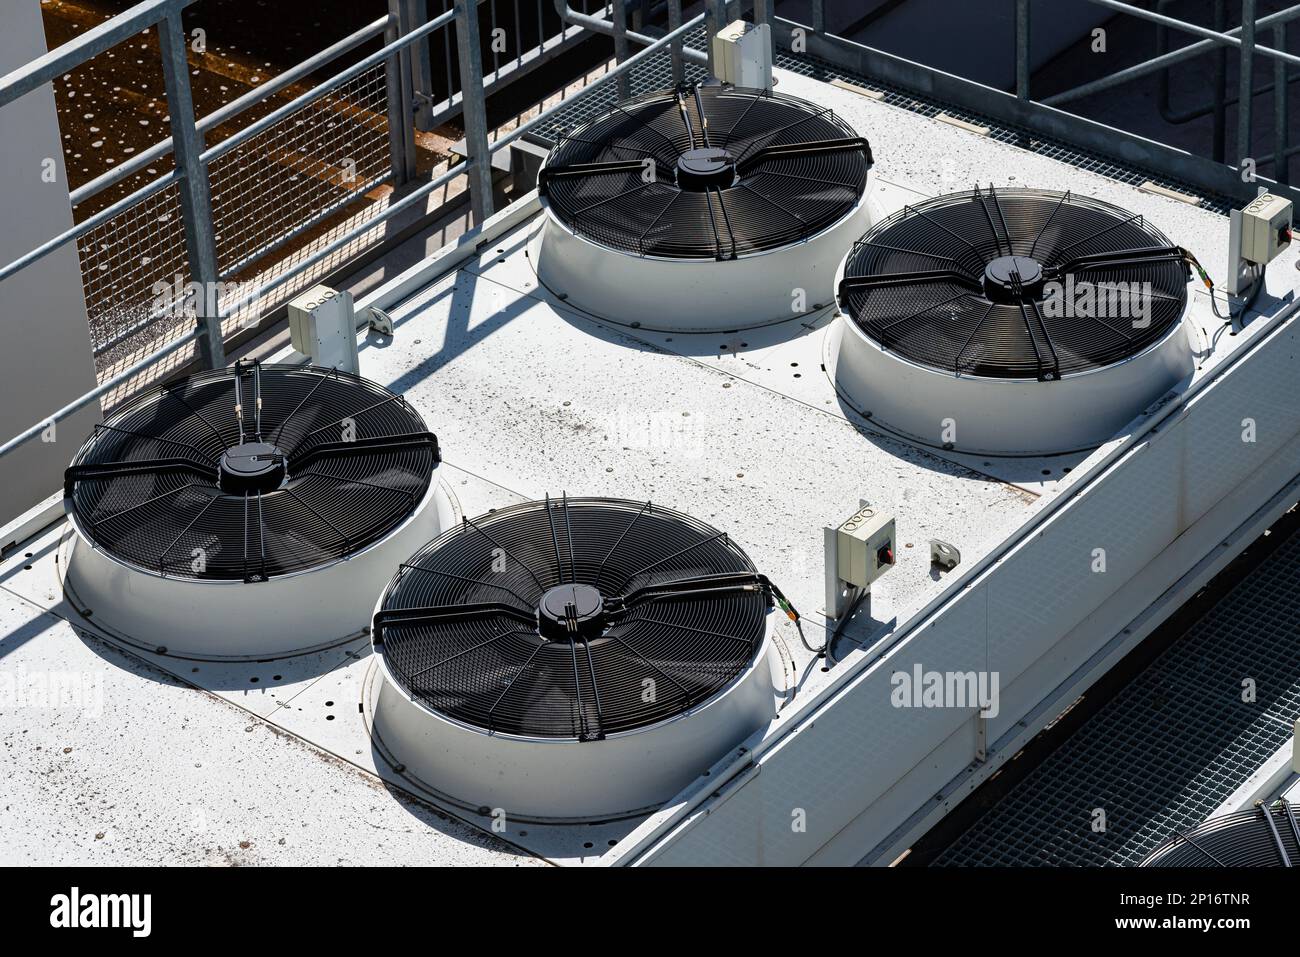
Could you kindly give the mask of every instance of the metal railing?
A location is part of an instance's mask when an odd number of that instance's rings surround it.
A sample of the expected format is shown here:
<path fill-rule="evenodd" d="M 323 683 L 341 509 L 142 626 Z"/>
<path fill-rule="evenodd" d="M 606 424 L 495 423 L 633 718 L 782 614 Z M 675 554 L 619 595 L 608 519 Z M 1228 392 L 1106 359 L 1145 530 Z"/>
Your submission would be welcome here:
<path fill-rule="evenodd" d="M 390 12 L 202 118 L 194 119 L 182 11 L 195 0 L 146 0 L 0 79 L 0 107 L 144 30 L 157 28 L 172 135 L 70 192 L 74 206 L 95 201 L 172 159 L 173 166 L 0 269 L 1 280 L 71 242 L 78 242 L 101 384 L 0 447 L 0 456 L 36 436 L 48 422 L 59 420 L 196 344 L 205 366 L 224 364 L 224 321 L 253 310 L 259 318 L 280 291 L 380 234 L 380 228 L 464 176 L 476 222 L 493 213 L 491 156 L 527 133 L 550 132 L 570 111 L 554 104 L 491 143 L 486 110 L 487 92 L 521 76 L 584 34 L 610 36 L 617 65 L 575 95 L 584 96 L 611 81 L 620 98 L 630 93 L 634 67 L 650 56 L 667 55 L 670 83 L 711 64 L 712 50 L 692 48 L 746 5 L 705 0 L 705 12 L 684 23 L 682 0 L 665 0 L 667 31 L 643 25 L 646 4 L 610 0 L 593 13 L 561 0 L 487 0 L 486 27 L 493 32 L 503 9 L 513 16 L 516 38 L 512 55 L 491 44 L 491 72 L 484 74 L 481 0 L 433 0 L 443 10 L 426 19 L 427 0 L 388 0 Z M 1068 113 L 1055 107 L 1215 50 L 1238 48 L 1242 55 L 1238 159 L 1248 145 L 1253 57 L 1273 57 L 1285 92 L 1285 65 L 1300 58 L 1255 41 L 1259 29 L 1280 30 L 1300 12 L 1300 4 L 1256 20 L 1253 0 L 1244 0 L 1245 25 L 1226 32 L 1202 27 L 1117 0 L 1088 1 L 1198 37 L 1197 42 L 1038 102 L 1030 96 L 1030 1 L 1016 0 L 1014 94 L 993 89 L 826 33 L 824 0 L 812 0 L 812 29 L 776 16 L 773 0 L 753 0 L 751 17 L 771 25 L 776 48 L 789 54 L 795 29 L 803 32 L 801 52 L 880 81 L 909 88 L 1011 124 L 1167 172 L 1173 177 L 1229 195 L 1248 196 L 1237 168 L 1179 151 Z M 467 159 L 415 187 L 416 132 L 461 116 Z M 255 274 L 213 303 L 193 302 L 179 315 L 159 311 L 154 287 L 180 274 L 204 290 Z M 342 212 L 382 182 L 411 188 L 358 221 L 336 222 Z M 257 265 L 314 233 L 314 242 L 291 263 L 257 275 Z M 356 62 L 300 93 L 297 85 L 346 54 Z M 1275 112 L 1275 154 L 1285 158 L 1297 151 L 1286 146 L 1285 104 Z M 524 5 L 535 5 L 537 46 L 522 49 Z M 430 53 L 441 48 L 446 75 L 435 80 Z M 208 146 L 220 128 L 239 121 L 243 127 Z M 357 59 L 358 48 L 377 41 L 380 48 Z M 297 94 L 272 108 L 268 101 L 278 94 Z M 557 30 L 547 37 L 543 13 Z M 328 242 L 318 234 L 331 221 Z"/>
<path fill-rule="evenodd" d="M 1277 191 L 1300 203 L 1300 193 L 1290 187 L 1285 161 L 1300 149 L 1288 146 L 1287 123 L 1287 64 L 1300 64 L 1300 57 L 1285 50 L 1286 24 L 1300 16 L 1300 3 L 1263 17 L 1257 16 L 1256 0 L 1242 0 L 1242 25 L 1229 29 L 1205 27 L 1166 15 L 1163 11 L 1173 0 L 1157 0 L 1154 10 L 1119 0 L 1085 0 L 1091 4 L 1157 25 L 1157 44 L 1164 44 L 1169 31 L 1185 33 L 1198 40 L 1173 51 L 1160 50 L 1154 57 L 1036 101 L 1031 94 L 1031 0 L 1015 0 L 1014 38 L 1015 86 L 1012 94 L 827 33 L 824 0 L 811 0 L 811 25 L 776 17 L 772 22 L 778 47 L 789 52 L 794 30 L 800 31 L 808 53 L 852 72 L 924 94 L 1001 122 L 1160 172 L 1194 186 L 1244 201 L 1255 195 L 1257 185 L 1278 187 Z M 1200 157 L 1065 111 L 1061 107 L 1098 93 L 1113 91 L 1143 77 L 1164 73 L 1172 66 L 1208 54 L 1236 49 L 1241 54 L 1237 80 L 1237 136 L 1230 163 L 1225 163 L 1225 150 L 1216 149 L 1212 157 Z M 1254 132 L 1252 94 L 1275 90 L 1272 131 L 1274 151 L 1252 157 L 1250 146 Z M 1275 66 L 1273 85 L 1254 92 L 1252 76 L 1258 57 L 1271 59 Z M 1258 175 L 1257 166 L 1275 165 L 1275 176 L 1270 180 Z M 1273 46 L 1258 42 L 1263 31 L 1272 31 Z M 1221 123 L 1215 137 L 1223 136 Z"/>
<path fill-rule="evenodd" d="M 492 214 L 491 156 L 552 119 L 552 107 L 488 143 L 485 100 L 489 88 L 539 61 L 537 53 L 516 56 L 511 64 L 494 63 L 493 74 L 483 75 L 477 13 L 482 0 L 454 0 L 450 9 L 414 27 L 400 9 L 419 0 L 391 0 L 394 11 L 208 116 L 194 120 L 181 11 L 195 0 L 147 0 L 0 79 L 0 108 L 145 29 L 158 27 L 172 137 L 69 194 L 80 202 L 143 171 L 170 153 L 174 168 L 0 268 L 1 280 L 74 240 L 93 258 L 101 231 L 112 230 L 117 248 L 99 251 L 106 258 L 92 261 L 92 273 L 118 271 L 114 292 L 121 292 L 121 263 L 143 260 L 162 264 L 156 275 L 169 280 L 177 269 L 201 290 L 217 289 L 241 269 L 303 235 L 333 211 L 310 186 L 302 187 L 309 216 L 294 222 L 244 229 L 248 224 L 277 213 L 267 209 L 274 183 L 249 192 L 244 153 L 257 157 L 276 151 L 304 152 L 293 131 L 311 125 L 307 111 L 326 109 L 345 114 L 362 108 L 349 98 L 329 99 L 347 85 L 385 71 L 383 131 L 388 144 L 389 168 L 382 170 L 370 145 L 359 181 L 365 185 L 414 172 L 408 156 L 412 123 L 389 124 L 395 104 L 402 104 L 400 117 L 415 117 L 418 87 L 401 56 L 437 33 L 455 30 L 460 86 L 429 107 L 428 116 L 435 120 L 457 111 L 463 113 L 469 159 L 455 163 L 326 242 L 317 242 L 298 261 L 220 298 L 212 311 L 199 300 L 165 332 L 166 343 L 142 356 L 131 355 L 99 385 L 0 445 L 0 457 L 38 436 L 52 422 L 58 422 L 196 343 L 205 367 L 224 365 L 223 319 L 236 315 L 315 269 L 460 178 L 467 177 L 476 221 Z M 205 133 L 382 33 L 384 46 L 210 147 L 203 145 Z M 666 52 L 705 22 L 702 14 L 659 38 L 633 36 L 646 47 L 593 80 L 577 96 L 595 92 L 608 81 L 619 81 L 651 57 Z M 121 340 L 163 320 L 155 313 L 137 308 L 124 310 L 113 333 Z M 543 45 L 557 46 L 576 35 L 566 23 L 558 36 L 544 39 Z M 220 222 L 239 223 L 230 236 L 218 235 Z M 275 191 L 275 204 L 285 205 L 285 193 Z M 111 340 L 96 345 L 113 349 Z"/>

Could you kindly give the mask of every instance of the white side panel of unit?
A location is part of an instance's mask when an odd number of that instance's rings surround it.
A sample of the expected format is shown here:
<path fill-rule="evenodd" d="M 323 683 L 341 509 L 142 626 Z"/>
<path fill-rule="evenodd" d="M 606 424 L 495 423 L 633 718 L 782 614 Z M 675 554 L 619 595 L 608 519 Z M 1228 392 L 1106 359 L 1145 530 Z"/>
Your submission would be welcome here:
<path fill-rule="evenodd" d="M 735 768 L 740 784 L 716 798 L 696 788 L 677 797 L 672 809 L 650 819 L 628 840 L 622 859 L 640 863 L 725 861 L 737 864 L 797 864 L 812 860 L 853 860 L 880 844 L 882 855 L 897 849 L 882 844 L 913 815 L 942 813 L 934 798 L 962 773 L 979 767 L 970 736 L 957 725 L 968 713 L 954 708 L 914 711 L 888 705 L 889 675 L 918 661 L 959 670 L 973 663 L 961 648 L 988 647 L 987 668 L 1014 676 L 1039 661 L 1074 630 L 1091 634 L 1091 647 L 1073 647 L 1073 660 L 1100 651 L 1154 599 L 1200 563 L 1258 508 L 1263 489 L 1246 496 L 1230 492 L 1199 517 L 1195 509 L 1226 487 L 1250 485 L 1265 468 L 1275 488 L 1288 484 L 1300 469 L 1293 453 L 1300 431 L 1300 319 L 1294 311 L 1231 360 L 1219 375 L 1179 402 L 1156 432 L 1122 448 L 1116 460 L 1099 466 L 1053 506 L 1043 522 L 955 579 L 943 597 L 905 624 L 906 633 L 882 661 L 863 656 L 847 663 L 833 691 L 785 716 L 752 750 L 753 767 Z M 1142 569 L 1146 599 L 1130 590 L 1120 602 L 1126 573 L 1093 573 L 1080 553 L 1099 537 L 1136 550 L 1132 556 L 1114 556 L 1124 567 L 1157 553 Z M 1240 447 L 1215 470 L 1190 468 L 1203 449 L 1212 455 L 1229 425 Z M 1255 449 L 1244 450 L 1241 423 L 1233 421 L 1242 402 L 1256 411 Z M 1000 712 L 996 723 L 1002 728 L 1030 713 L 1023 695 L 1010 705 L 1025 713 Z M 807 827 L 802 837 L 790 834 L 792 807 L 805 808 Z M 1012 607 L 1030 598 L 1048 613 L 1026 618 Z M 969 753 L 953 753 L 949 744 L 971 740 Z M 881 802 L 884 781 L 894 798 Z M 911 794 L 910 802 L 899 802 L 900 788 Z M 1120 499 L 1146 507 L 1116 507 Z M 1194 536 L 1198 547 L 1183 547 Z"/>

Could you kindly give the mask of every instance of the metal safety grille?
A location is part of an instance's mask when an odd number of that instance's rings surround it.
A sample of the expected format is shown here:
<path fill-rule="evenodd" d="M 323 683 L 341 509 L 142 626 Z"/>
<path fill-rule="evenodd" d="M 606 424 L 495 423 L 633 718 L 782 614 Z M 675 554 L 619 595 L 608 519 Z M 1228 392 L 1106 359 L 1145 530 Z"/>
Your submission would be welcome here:
<path fill-rule="evenodd" d="M 1189 271 L 1184 252 L 1144 219 L 1107 203 L 1074 194 L 1034 190 L 997 190 L 991 187 L 910 205 L 877 225 L 852 247 L 838 291 L 841 307 L 866 334 L 887 350 L 932 368 L 974 376 L 1052 380 L 1122 361 L 1150 348 L 1181 320 L 1186 307 Z"/>
<path fill-rule="evenodd" d="M 65 474 L 65 492 L 82 533 L 99 547 L 131 565 L 166 576 L 255 582 L 315 567 L 350 555 L 378 540 L 413 513 L 429 487 L 439 454 L 436 438 L 425 430 L 421 416 L 400 397 L 366 380 L 331 369 L 235 364 L 232 368 L 194 376 L 141 397 L 98 426 Z"/>
<path fill-rule="evenodd" d="M 1270 806 L 1262 803 L 1252 808 L 1214 818 L 1187 832 L 1177 835 L 1158 848 L 1143 862 L 1142 866 L 1163 867 L 1300 867 L 1300 824 L 1295 806 L 1283 799 Z"/>
<path fill-rule="evenodd" d="M 772 591 L 747 557 L 726 535 L 688 516 L 647 503 L 592 498 L 560 499 L 519 505 L 465 521 L 421 550 L 399 569 L 374 620 L 373 635 L 396 681 L 431 710 L 490 732 L 594 740 L 671 718 L 719 693 L 756 658 L 765 636 Z"/>
<path fill-rule="evenodd" d="M 674 92 L 653 94 L 619 104 L 611 113 L 562 137 L 543 169 L 538 183 L 553 212 L 572 229 L 611 247 L 643 255 L 679 258 L 726 258 L 773 249 L 808 238 L 842 218 L 856 206 L 865 191 L 871 160 L 870 146 L 831 111 L 792 97 L 757 90 L 682 86 Z"/>
<path fill-rule="evenodd" d="M 1091 717 L 935 860 L 939 866 L 1009 865 L 1136 866 L 1171 836 L 1195 829 L 1291 737 L 1300 706 L 1300 624 L 1300 534 L 1296 532 L 1116 696 Z M 1256 700 L 1243 702 L 1243 680 L 1254 682 Z M 1099 808 L 1105 815 L 1105 830 L 1093 830 Z"/>

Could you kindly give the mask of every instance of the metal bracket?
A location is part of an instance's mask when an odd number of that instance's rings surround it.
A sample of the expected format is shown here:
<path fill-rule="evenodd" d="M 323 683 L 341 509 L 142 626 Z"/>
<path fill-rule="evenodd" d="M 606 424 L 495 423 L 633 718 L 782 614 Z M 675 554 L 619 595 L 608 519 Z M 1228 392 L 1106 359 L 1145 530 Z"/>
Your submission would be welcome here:
<path fill-rule="evenodd" d="M 394 324 L 390 315 L 377 307 L 371 305 L 369 312 L 368 327 L 382 335 L 389 336 L 394 335 Z"/>
<path fill-rule="evenodd" d="M 950 544 L 937 539 L 929 539 L 931 565 L 937 565 L 946 570 L 952 570 L 961 562 L 961 554 L 959 550 Z"/>

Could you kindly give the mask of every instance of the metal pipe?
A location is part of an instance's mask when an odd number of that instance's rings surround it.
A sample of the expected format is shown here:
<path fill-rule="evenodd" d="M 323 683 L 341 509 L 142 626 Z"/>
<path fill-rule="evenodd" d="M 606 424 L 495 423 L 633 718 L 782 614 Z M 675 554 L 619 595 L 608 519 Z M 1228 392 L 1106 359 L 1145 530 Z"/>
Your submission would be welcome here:
<path fill-rule="evenodd" d="M 1237 153 L 1238 167 L 1243 166 L 1251 151 L 1253 100 L 1252 96 L 1254 55 L 1256 47 L 1256 0 L 1243 0 L 1242 11 L 1242 40 L 1240 56 L 1240 73 L 1238 98 Z"/>
<path fill-rule="evenodd" d="M 1237 27 L 1222 33 L 1214 33 L 1214 40 L 1206 39 L 1117 72 L 1108 76 L 1037 101 L 1045 105 L 1054 106 L 1106 90 L 1185 60 L 1191 59 L 1219 45 L 1230 47 L 1240 47 L 1241 42 L 1235 35 L 1241 32 L 1241 28 Z M 1300 17 L 1300 3 L 1255 21 L 1257 29 Z M 1256 52 L 1280 58 L 1287 62 L 1300 63 L 1300 57 L 1257 45 Z M 1164 17 L 1168 25 L 1178 26 L 1183 22 Z M 1142 14 L 1148 12 L 1133 8 Z M 1099 3 L 1103 0 L 1088 0 Z"/>
<path fill-rule="evenodd" d="M 395 187 L 401 187 L 416 175 L 416 152 L 412 126 L 414 121 L 412 79 L 410 64 L 410 45 L 401 45 L 385 61 L 386 105 L 390 161 Z M 387 46 L 396 46 L 401 39 L 412 32 L 409 16 L 409 6 L 402 0 L 388 0 L 389 17 L 385 35 Z"/>
<path fill-rule="evenodd" d="M 384 16 L 364 27 L 210 113 L 197 122 L 200 133 L 206 133 L 252 106 L 315 71 L 325 64 L 383 32 L 388 23 L 388 17 Z M 75 206 L 108 187 L 144 169 L 172 151 L 172 139 L 168 137 L 81 186 L 70 194 L 70 202 Z"/>
<path fill-rule="evenodd" d="M 156 352 L 152 353 L 39 422 L 0 445 L 0 458 L 43 432 L 50 424 L 63 420 L 106 393 L 117 387 L 201 336 L 201 329 L 195 328 Z"/>
<path fill-rule="evenodd" d="M 358 76 L 377 64 L 387 61 L 396 52 L 452 22 L 455 17 L 454 10 L 448 10 L 422 26 L 388 43 L 384 47 L 328 80 L 280 107 L 207 150 L 203 158 L 207 162 L 247 141 L 304 106 L 320 98 L 345 82 Z"/>
<path fill-rule="evenodd" d="M 612 36 L 613 26 L 610 21 L 575 10 L 569 4 L 569 0 L 554 0 L 555 9 L 563 22 L 584 27 L 592 31 Z M 637 32 L 629 30 L 625 34 L 631 41 L 643 46 L 658 48 L 658 43 L 674 34 L 673 30 L 661 37 L 653 37 Z M 685 61 L 701 65 L 708 65 L 709 57 L 703 52 L 683 47 L 682 56 Z M 689 21 L 693 24 L 704 23 L 705 15 L 701 14 Z"/>
<path fill-rule="evenodd" d="M 1213 112 L 1212 137 L 1212 157 L 1216 162 L 1224 163 L 1226 154 L 1226 82 L 1228 50 L 1220 45 L 1214 52 L 1213 81 L 1214 97 L 1212 106 Z M 1213 11 L 1215 28 L 1221 31 L 1226 24 L 1226 12 L 1224 0 L 1215 0 Z"/>
<path fill-rule="evenodd" d="M 180 7 L 175 7 L 157 26 L 176 167 L 182 178 L 179 191 L 187 259 L 191 278 L 204 291 L 196 308 L 201 358 L 206 368 L 215 369 L 226 364 L 219 303 L 215 315 L 207 315 L 206 304 L 219 279 L 207 165 L 202 155 L 203 139 L 196 127 L 190 88 L 186 41 Z"/>
<path fill-rule="evenodd" d="M 1287 153 L 1287 131 L 1289 120 L 1289 90 L 1286 65 L 1281 61 L 1275 59 L 1274 64 L 1274 179 L 1280 184 L 1289 184 L 1289 161 Z M 1285 49 L 1287 44 L 1287 25 L 1283 23 L 1273 26 L 1274 42 L 1278 48 Z"/>
<path fill-rule="evenodd" d="M 1029 100 L 1030 94 L 1030 0 L 1016 0 L 1015 46 L 1016 68 L 1016 94 L 1020 99 Z"/>
<path fill-rule="evenodd" d="M 4 106 L 16 99 L 79 66 L 87 60 L 111 48 L 124 40 L 149 28 L 193 2 L 195 0 L 144 0 L 113 17 L 92 27 L 76 38 L 0 77 L 0 106 Z"/>
<path fill-rule="evenodd" d="M 705 33 L 707 70 L 710 76 L 717 77 L 719 69 L 715 54 L 715 36 L 722 28 L 726 21 L 725 0 L 706 0 L 706 28 Z"/>
<path fill-rule="evenodd" d="M 612 36 L 616 63 L 621 63 L 627 59 L 629 52 L 627 33 L 627 13 L 625 0 L 611 0 L 611 11 L 613 31 Z M 631 96 L 630 85 L 630 77 L 626 74 L 621 74 L 618 78 L 617 88 L 619 99 L 627 99 Z"/>
<path fill-rule="evenodd" d="M 676 87 L 684 82 L 684 68 L 682 52 L 682 43 L 681 39 L 674 39 L 670 45 L 673 83 Z M 668 0 L 668 24 L 670 32 L 677 30 L 682 25 L 682 0 Z"/>
<path fill-rule="evenodd" d="M 483 78 L 476 0 L 455 0 L 456 27 L 467 157 L 472 166 L 469 176 L 470 199 L 475 224 L 480 224 L 493 213 L 491 154 L 488 138 L 485 99 L 482 88 Z"/>

